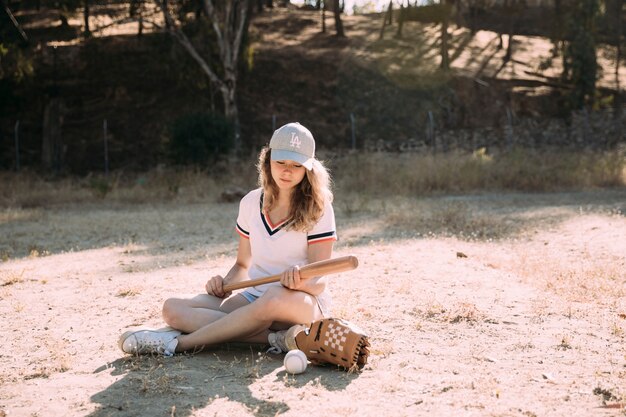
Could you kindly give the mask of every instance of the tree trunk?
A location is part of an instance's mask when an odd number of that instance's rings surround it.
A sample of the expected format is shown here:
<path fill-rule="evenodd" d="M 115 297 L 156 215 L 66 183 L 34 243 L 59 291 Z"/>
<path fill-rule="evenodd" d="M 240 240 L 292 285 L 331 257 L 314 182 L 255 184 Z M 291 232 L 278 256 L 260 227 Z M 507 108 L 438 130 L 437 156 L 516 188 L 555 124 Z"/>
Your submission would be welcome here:
<path fill-rule="evenodd" d="M 616 95 L 614 102 L 614 114 L 617 118 L 621 119 L 622 104 L 621 95 L 621 87 L 620 83 L 619 70 L 621 65 L 622 57 L 622 50 L 621 45 L 623 28 L 620 22 L 616 26 L 615 41 L 616 39 L 616 56 L 615 73 Z M 621 13 L 617 16 L 619 16 L 621 21 Z"/>
<path fill-rule="evenodd" d="M 169 4 L 168 5 L 168 0 L 162 0 L 162 5 L 163 10 L 168 10 Z M 170 23 L 170 19 L 165 18 L 165 26 L 166 30 L 170 30 L 171 28 Z M 198 16 L 195 17 L 198 18 Z M 155 0 L 157 1 L 159 0 Z"/>
<path fill-rule="evenodd" d="M 61 21 L 61 27 L 64 28 L 68 28 L 69 26 L 68 20 L 65 14 L 61 13 L 59 14 L 59 18 Z"/>
<path fill-rule="evenodd" d="M 622 6 L 623 0 L 607 0 L 606 3 L 605 18 L 607 22 L 611 38 L 616 48 L 615 79 L 617 95 L 615 103 L 617 106 L 619 99 L 617 99 L 620 95 L 620 89 L 619 70 L 621 62 L 621 57 L 622 53 L 621 48 L 621 41 L 623 28 L 622 27 Z"/>
<path fill-rule="evenodd" d="M 341 12 L 339 0 L 333 0 L 334 18 L 335 22 L 336 34 L 337 37 L 345 37 L 345 35 L 341 18 Z"/>
<path fill-rule="evenodd" d="M 513 45 L 513 34 L 509 32 L 508 39 L 508 43 L 506 53 L 503 60 L 506 63 L 510 61 L 512 57 L 513 49 L 512 51 Z"/>
<path fill-rule="evenodd" d="M 85 38 L 87 38 L 91 36 L 90 26 L 89 21 L 90 13 L 89 0 L 84 0 L 84 23 L 85 27 L 84 34 Z"/>
<path fill-rule="evenodd" d="M 477 30 L 476 6 L 474 0 L 470 0 L 468 6 L 469 21 L 470 31 L 472 35 L 476 34 Z"/>
<path fill-rule="evenodd" d="M 552 33 L 554 47 L 552 53 L 552 57 L 555 58 L 559 55 L 563 47 L 563 39 L 564 35 L 563 30 L 563 24 L 562 9 L 561 0 L 554 0 L 554 17 L 553 35 Z"/>
<path fill-rule="evenodd" d="M 391 25 L 392 23 L 393 4 L 391 0 L 390 1 L 388 7 L 388 9 L 383 19 L 383 22 L 379 36 L 379 40 L 382 40 L 384 36 L 384 32 L 387 25 Z"/>
<path fill-rule="evenodd" d="M 143 31 L 143 26 L 144 28 L 143 21 L 143 12 L 141 12 L 138 19 L 138 31 L 137 35 L 138 37 L 142 37 Z"/>
<path fill-rule="evenodd" d="M 228 120 L 233 124 L 235 132 L 235 151 L 241 151 L 240 124 L 238 112 L 238 107 L 236 103 L 236 89 L 234 85 L 230 88 L 222 89 L 222 93 L 224 102 L 225 109 L 225 115 Z"/>
<path fill-rule="evenodd" d="M 405 10 L 403 2 L 402 4 L 401 2 L 398 19 L 397 17 L 398 25 L 397 31 L 394 37 L 399 39 L 402 38 L 402 33 L 403 25 L 405 18 Z"/>
<path fill-rule="evenodd" d="M 506 64 L 511 60 L 513 51 L 513 45 L 514 41 L 513 38 L 515 31 L 516 22 L 517 10 L 515 10 L 515 4 L 513 1 L 507 0 L 505 4 L 506 10 L 506 20 L 508 31 L 507 35 L 508 40 L 507 49 L 504 57 L 503 58 L 503 63 Z M 502 41 L 502 34 L 501 39 Z"/>
<path fill-rule="evenodd" d="M 441 27 L 441 61 L 440 68 L 444 70 L 449 70 L 450 62 L 449 63 L 448 44 L 448 37 L 449 15 L 447 7 L 447 3 L 442 5 L 444 7 L 443 16 Z"/>
<path fill-rule="evenodd" d="M 46 169 L 50 169 L 58 172 L 60 171 L 63 152 L 61 131 L 63 119 L 62 113 L 64 108 L 62 99 L 58 98 L 52 98 L 46 106 L 44 110 L 44 114 L 42 140 L 42 147 L 41 160 L 42 164 Z"/>

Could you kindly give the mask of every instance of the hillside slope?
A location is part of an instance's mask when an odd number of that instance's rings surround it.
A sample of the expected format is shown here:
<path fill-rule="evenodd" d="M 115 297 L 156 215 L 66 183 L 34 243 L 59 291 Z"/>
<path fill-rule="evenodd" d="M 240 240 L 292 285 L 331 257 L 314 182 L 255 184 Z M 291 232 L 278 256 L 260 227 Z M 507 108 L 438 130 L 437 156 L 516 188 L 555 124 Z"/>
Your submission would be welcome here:
<path fill-rule="evenodd" d="M 379 40 L 381 15 L 345 16 L 347 39 L 333 37 L 331 19 L 327 21 L 328 33 L 321 33 L 319 12 L 277 8 L 255 17 L 251 24 L 250 47 L 243 60 L 239 90 L 239 101 L 243 139 L 248 149 L 255 149 L 267 141 L 274 125 L 297 120 L 311 127 L 323 147 L 344 148 L 352 146 L 351 115 L 355 122 L 357 147 L 379 140 L 404 140 L 423 136 L 429 121 L 438 129 L 474 128 L 499 126 L 509 113 L 522 117 L 545 117 L 557 113 L 554 79 L 559 71 L 558 66 L 542 73 L 537 69 L 549 53 L 550 43 L 547 39 L 516 36 L 513 59 L 503 66 L 504 49 L 498 49 L 497 34 L 483 31 L 472 34 L 464 28 L 451 27 L 450 54 L 453 70 L 444 74 L 437 70 L 439 44 L 438 27 L 412 22 L 405 24 L 403 39 L 393 39 L 394 27 L 388 28 L 384 40 Z M 46 107 L 54 97 L 60 101 L 62 124 L 62 170 L 83 173 L 102 168 L 104 126 L 105 122 L 112 169 L 144 169 L 166 161 L 164 150 L 170 126 L 179 116 L 222 106 L 220 94 L 212 89 L 198 67 L 169 36 L 146 29 L 141 37 L 136 36 L 137 23 L 114 24 L 96 9 L 93 13 L 95 36 L 84 44 L 76 37 L 80 30 L 80 17 L 70 20 L 70 28 L 51 27 L 50 14 L 29 15 L 27 28 L 39 44 L 35 80 L 30 84 L 22 86 L 12 105 L 2 111 L 0 126 L 2 137 L 12 137 L 15 123 L 19 119 L 23 165 L 37 165 L 41 146 L 42 124 Z M 603 70 L 599 83 L 604 95 L 610 95 L 615 83 L 614 70 L 609 48 L 600 49 L 599 60 Z M 5 141 L 0 153 L 0 167 L 13 167 L 14 149 Z M 620 68 L 620 84 L 626 85 L 626 68 Z M 123 17 L 126 10 L 121 9 L 116 12 Z"/>

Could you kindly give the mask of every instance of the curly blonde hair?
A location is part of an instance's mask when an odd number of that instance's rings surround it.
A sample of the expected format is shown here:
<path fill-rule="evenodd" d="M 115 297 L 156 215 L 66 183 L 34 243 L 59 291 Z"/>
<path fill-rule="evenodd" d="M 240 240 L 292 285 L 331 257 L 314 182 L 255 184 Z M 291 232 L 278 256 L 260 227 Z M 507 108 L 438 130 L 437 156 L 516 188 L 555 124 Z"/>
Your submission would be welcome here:
<path fill-rule="evenodd" d="M 329 172 L 322 162 L 314 158 L 312 170 L 307 170 L 303 179 L 296 187 L 292 194 L 289 215 L 290 220 L 285 229 L 307 232 L 319 221 L 323 213 L 325 201 L 333 202 L 333 195 L 331 189 L 331 180 Z M 263 189 L 264 196 L 263 201 L 263 212 L 268 213 L 278 201 L 279 189 L 271 174 L 271 151 L 270 147 L 264 147 L 260 153 L 257 165 L 259 186 Z"/>

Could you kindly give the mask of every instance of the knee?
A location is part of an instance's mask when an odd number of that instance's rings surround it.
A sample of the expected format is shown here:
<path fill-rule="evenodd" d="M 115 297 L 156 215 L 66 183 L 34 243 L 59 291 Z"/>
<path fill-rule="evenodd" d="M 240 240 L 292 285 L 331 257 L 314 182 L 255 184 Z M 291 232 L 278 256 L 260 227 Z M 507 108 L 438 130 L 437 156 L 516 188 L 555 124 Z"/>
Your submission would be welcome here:
<path fill-rule="evenodd" d="M 170 326 L 176 328 L 180 325 L 181 309 L 181 299 L 171 298 L 165 301 L 163 305 L 162 311 L 162 315 L 165 322 Z"/>
<path fill-rule="evenodd" d="M 260 319 L 266 321 L 272 321 L 277 320 L 277 316 L 284 302 L 284 297 L 287 290 L 282 288 L 269 288 L 265 294 L 252 304 L 256 308 L 255 316 Z"/>

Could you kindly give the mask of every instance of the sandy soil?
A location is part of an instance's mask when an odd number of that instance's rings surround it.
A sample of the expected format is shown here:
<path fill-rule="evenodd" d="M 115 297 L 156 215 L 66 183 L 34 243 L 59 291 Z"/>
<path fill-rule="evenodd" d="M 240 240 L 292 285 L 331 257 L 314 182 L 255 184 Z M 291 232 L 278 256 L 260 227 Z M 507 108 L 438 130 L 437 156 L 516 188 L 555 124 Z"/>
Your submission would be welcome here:
<path fill-rule="evenodd" d="M 264 346 L 224 345 L 195 354 L 164 358 L 124 356 L 116 347 L 117 336 L 128 327 L 138 325 L 161 326 L 160 309 L 163 299 L 174 294 L 200 292 L 207 277 L 229 269 L 236 249 L 233 227 L 237 204 L 150 205 L 116 206 L 108 204 L 0 211 L 0 250 L 6 261 L 0 264 L 0 315 L 3 324 L 0 357 L 0 416 L 234 416 L 313 415 L 351 416 L 625 416 L 626 393 L 626 189 L 562 194 L 444 197 L 388 205 L 374 199 L 357 203 L 336 201 L 340 238 L 336 255 L 353 254 L 360 258 L 360 269 L 334 277 L 331 290 L 335 299 L 335 315 L 355 322 L 370 332 L 372 345 L 371 361 L 360 374 L 350 374 L 330 368 L 310 366 L 303 375 L 286 375 L 281 356 L 266 355 Z M 429 216 L 461 200 L 464 214 L 447 220 L 459 223 L 453 228 L 424 229 L 423 222 L 405 222 L 430 210 Z M 473 239 L 473 228 L 502 225 L 492 237 Z"/>

